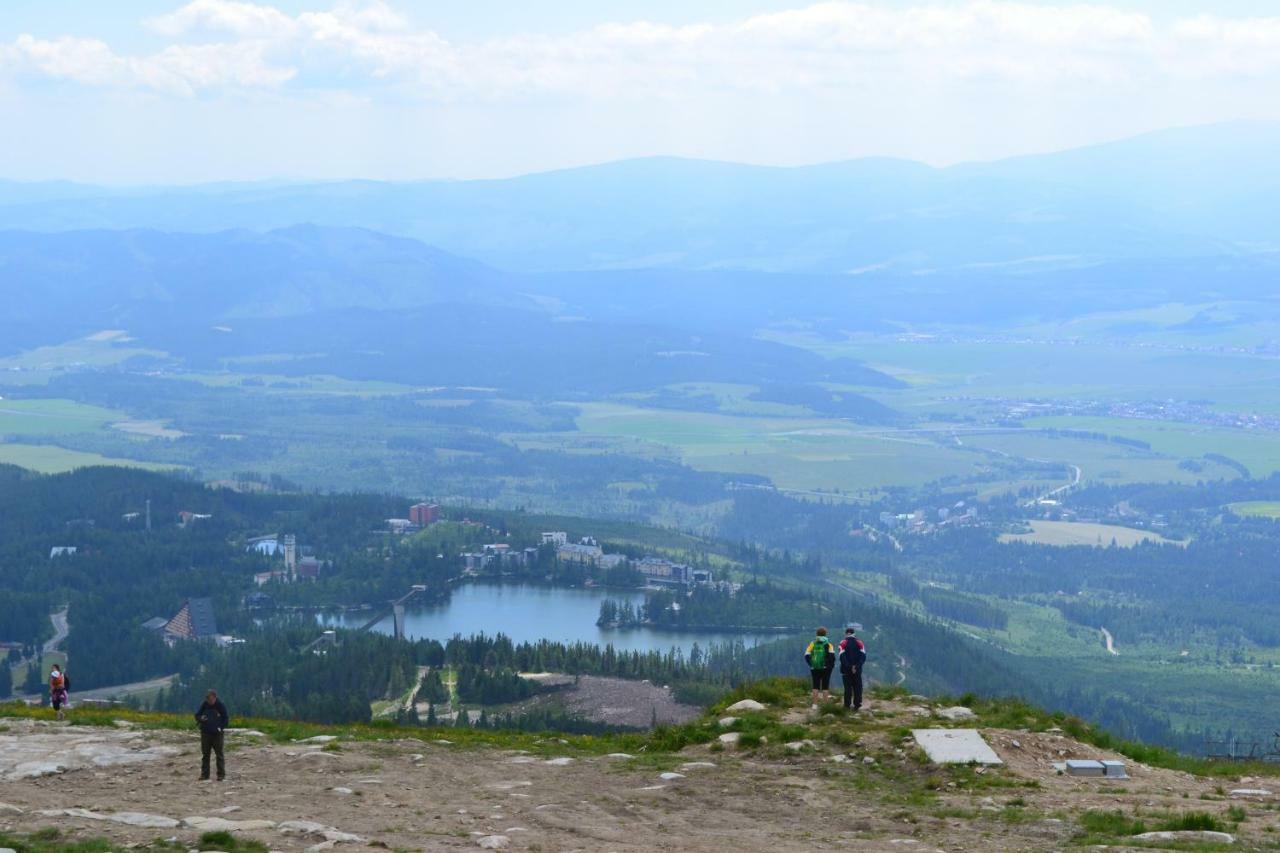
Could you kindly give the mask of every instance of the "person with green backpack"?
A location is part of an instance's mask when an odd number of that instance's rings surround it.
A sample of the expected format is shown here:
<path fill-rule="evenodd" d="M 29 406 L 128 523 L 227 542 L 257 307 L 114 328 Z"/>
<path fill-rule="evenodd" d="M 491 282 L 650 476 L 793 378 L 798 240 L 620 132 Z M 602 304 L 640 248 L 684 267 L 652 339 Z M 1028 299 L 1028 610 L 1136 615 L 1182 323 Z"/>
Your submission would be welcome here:
<path fill-rule="evenodd" d="M 822 701 L 828 701 L 831 676 L 837 659 L 835 648 L 828 637 L 828 631 L 824 626 L 816 629 L 816 635 L 806 648 L 804 658 L 810 669 L 812 686 L 812 708 L 817 709 L 820 695 Z"/>

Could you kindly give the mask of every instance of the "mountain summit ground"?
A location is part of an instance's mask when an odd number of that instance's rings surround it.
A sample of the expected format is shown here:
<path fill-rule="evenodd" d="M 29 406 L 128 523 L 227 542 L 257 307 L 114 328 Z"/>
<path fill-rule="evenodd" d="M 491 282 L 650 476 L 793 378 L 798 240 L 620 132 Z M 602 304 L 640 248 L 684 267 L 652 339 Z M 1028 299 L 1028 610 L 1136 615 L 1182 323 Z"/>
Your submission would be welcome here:
<path fill-rule="evenodd" d="M 1062 776 L 1052 765 L 1070 758 L 1124 758 L 1076 739 L 1034 713 L 1017 723 L 1024 706 L 979 705 L 976 717 L 951 721 L 923 697 L 879 698 L 855 718 L 825 709 L 817 713 L 775 692 L 763 711 L 719 709 L 698 722 L 648 735 L 582 738 L 459 731 L 275 724 L 229 733 L 229 780 L 223 784 L 198 782 L 198 739 L 175 718 L 119 712 L 80 712 L 97 725 L 62 725 L 11 706 L 0 730 L 0 846 L 60 845 L 100 838 L 118 848 L 305 850 L 327 849 L 612 851 L 809 851 L 819 847 L 869 851 L 1050 850 L 1097 844 L 1180 849 L 1274 849 L 1278 819 L 1274 779 L 1197 774 L 1127 761 L 1129 781 Z M 975 726 L 1004 761 L 1003 767 L 933 766 L 913 742 L 911 728 Z"/>

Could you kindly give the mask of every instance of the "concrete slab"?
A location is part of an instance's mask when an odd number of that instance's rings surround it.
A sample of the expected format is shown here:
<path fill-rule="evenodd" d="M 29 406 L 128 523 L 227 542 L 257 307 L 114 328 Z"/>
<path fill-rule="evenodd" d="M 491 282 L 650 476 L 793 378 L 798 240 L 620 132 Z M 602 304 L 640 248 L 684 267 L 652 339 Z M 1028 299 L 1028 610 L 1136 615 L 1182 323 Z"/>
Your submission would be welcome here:
<path fill-rule="evenodd" d="M 932 762 L 936 764 L 969 764 L 973 763 L 991 766 L 1004 764 L 976 729 L 915 729 L 913 733 L 914 738 Z"/>
<path fill-rule="evenodd" d="M 1100 763 L 1104 766 L 1104 775 L 1108 778 L 1112 778 L 1125 779 L 1129 778 L 1126 770 L 1126 766 L 1123 761 L 1115 760 L 1102 760 Z"/>
<path fill-rule="evenodd" d="M 1101 777 L 1106 775 L 1106 768 L 1101 762 L 1094 760 L 1087 760 L 1073 759 L 1065 762 L 1067 775 L 1089 777 Z"/>

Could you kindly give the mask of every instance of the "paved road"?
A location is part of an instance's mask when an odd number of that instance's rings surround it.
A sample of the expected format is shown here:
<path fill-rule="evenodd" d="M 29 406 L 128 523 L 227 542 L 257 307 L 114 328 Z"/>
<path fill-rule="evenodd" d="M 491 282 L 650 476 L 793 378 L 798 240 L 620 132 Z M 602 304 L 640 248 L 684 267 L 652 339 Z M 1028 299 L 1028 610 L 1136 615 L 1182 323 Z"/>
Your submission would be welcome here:
<path fill-rule="evenodd" d="M 150 680 L 81 691 L 71 690 L 72 701 L 99 700 L 106 700 L 116 698 L 122 698 L 129 695 L 147 692 L 169 687 L 178 675 L 174 674 Z M 17 697 L 24 700 L 39 700 L 43 698 L 43 694 L 35 695 L 30 694 Z M 71 674 L 74 682 L 74 673 Z"/>
<path fill-rule="evenodd" d="M 68 610 L 64 607 L 61 611 L 51 614 L 50 618 L 55 630 L 55 635 L 44 644 L 43 651 L 46 655 L 57 651 L 68 635 L 69 631 L 67 616 Z"/>

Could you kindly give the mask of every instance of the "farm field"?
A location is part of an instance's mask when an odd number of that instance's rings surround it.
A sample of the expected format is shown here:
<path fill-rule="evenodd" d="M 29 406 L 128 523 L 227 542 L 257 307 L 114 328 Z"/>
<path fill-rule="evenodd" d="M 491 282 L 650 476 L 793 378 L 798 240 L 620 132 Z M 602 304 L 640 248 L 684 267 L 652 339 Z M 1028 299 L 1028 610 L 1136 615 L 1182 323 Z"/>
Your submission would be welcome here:
<path fill-rule="evenodd" d="M 96 466 L 112 466 L 133 467 L 157 471 L 174 470 L 182 466 L 159 464 L 78 451 L 51 445 L 37 445 L 7 442 L 0 444 L 0 464 L 11 464 L 42 473 L 62 473 L 80 468 Z"/>
<path fill-rule="evenodd" d="M 0 435 L 64 435 L 98 430 L 110 423 L 127 420 L 128 416 L 122 412 L 63 399 L 0 399 Z"/>
<path fill-rule="evenodd" d="M 1036 520 L 1029 522 L 1033 532 L 1024 534 L 1002 534 L 999 540 L 1003 542 L 1024 542 L 1060 546 L 1092 546 L 1107 547 L 1114 541 L 1119 547 L 1132 547 L 1142 542 L 1181 544 L 1152 532 L 1114 525 L 1091 523 Z"/>
<path fill-rule="evenodd" d="M 780 489 L 848 491 L 877 488 L 887 484 L 918 485 L 948 476 L 972 476 L 984 470 L 985 459 L 947 448 L 920 436 L 858 427 L 842 421 L 811 418 L 739 417 L 710 413 L 672 411 L 605 403 L 581 405 L 577 424 L 583 438 L 621 439 L 629 452 L 642 452 L 645 444 L 653 455 L 668 450 L 683 462 L 701 470 L 762 475 L 771 478 Z"/>
<path fill-rule="evenodd" d="M 1109 442 L 1071 437 L 1027 430 L 978 433 L 963 436 L 966 445 L 1026 459 L 1057 462 L 1063 465 L 1075 464 L 1081 467 L 1084 481 L 1100 481 L 1114 483 L 1137 482 L 1171 482 L 1192 483 L 1206 479 L 1230 479 L 1239 475 L 1229 467 L 1201 460 L 1201 470 L 1195 471 L 1178 467 L 1183 458 Z M 1084 424 L 1075 424 L 1075 429 L 1088 429 Z M 1198 458 L 1202 454 L 1198 453 L 1188 458 Z M 1069 421 L 1086 419 L 1063 419 Z"/>
<path fill-rule="evenodd" d="M 1208 453 L 1221 454 L 1244 464 L 1254 477 L 1264 477 L 1280 469 L 1280 433 L 1258 430 L 1231 429 L 1185 423 L 1121 418 L 1067 417 L 1046 417 L 1027 420 L 1028 426 L 1033 426 L 1090 431 L 1140 440 L 1149 443 L 1154 451 L 1183 459 L 1197 459 Z"/>
<path fill-rule="evenodd" d="M 1229 508 L 1238 515 L 1252 517 L 1267 518 L 1280 520 L 1280 501 L 1249 501 L 1229 504 Z"/>

